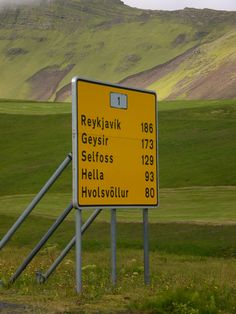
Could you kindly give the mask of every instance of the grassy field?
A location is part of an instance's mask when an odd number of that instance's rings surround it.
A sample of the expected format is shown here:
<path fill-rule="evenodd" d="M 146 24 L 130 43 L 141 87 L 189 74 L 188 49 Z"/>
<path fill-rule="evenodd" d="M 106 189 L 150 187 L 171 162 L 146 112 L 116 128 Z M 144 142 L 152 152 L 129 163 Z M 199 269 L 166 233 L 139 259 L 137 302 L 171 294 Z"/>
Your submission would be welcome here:
<path fill-rule="evenodd" d="M 0 114 L 26 115 L 45 115 L 66 114 L 71 113 L 71 104 L 67 103 L 40 102 L 36 102 L 16 100 L 8 100 L 0 99 Z"/>
<path fill-rule="evenodd" d="M 160 188 L 166 188 L 196 186 L 211 186 L 236 185 L 235 158 L 236 153 L 235 138 L 236 131 L 235 124 L 236 108 L 232 101 L 222 105 L 206 102 L 206 107 L 201 106 L 189 109 L 185 109 L 160 111 L 159 116 L 160 176 Z M 1 149 L 0 162 L 2 166 L 0 177 L 0 187 L 1 195 L 24 194 L 34 193 L 38 191 L 59 164 L 71 150 L 71 114 L 65 114 L 36 114 L 32 115 L 20 114 L 0 114 L 0 145 Z M 54 192 L 71 192 L 71 171 L 66 171 L 59 183 L 55 185 Z M 22 112 L 27 111 L 23 107 Z M 190 107 L 193 102 L 189 102 Z M 159 106 L 164 107 L 164 103 Z"/>
<path fill-rule="evenodd" d="M 150 249 L 154 252 L 182 255 L 229 258 L 236 256 L 236 243 L 235 224 L 205 224 L 170 222 L 164 223 L 150 223 Z M 23 243 L 24 248 L 29 249 L 33 247 L 54 221 L 54 219 L 36 215 L 32 215 L 22 226 L 17 233 L 12 239 L 10 243 L 13 248 L 21 248 Z M 119 222 L 117 227 L 118 239 L 118 247 L 122 249 L 133 249 L 142 250 L 142 222 Z M 109 249 L 110 245 L 110 240 L 109 236 L 110 225 L 108 222 L 98 221 L 90 227 L 84 236 L 84 248 L 88 251 L 93 251 Z M 52 247 L 56 251 L 63 248 L 70 241 L 74 234 L 74 223 L 71 219 L 67 219 L 56 232 L 54 236 L 48 242 L 47 247 Z M 11 226 L 12 220 L 11 216 L 1 214 L 1 237 L 4 233 L 7 226 Z M 37 228 L 34 227 L 34 233 L 31 228 L 37 224 Z M 18 258 L 22 259 L 23 255 Z"/>
<path fill-rule="evenodd" d="M 118 224 L 117 286 L 113 287 L 110 281 L 110 261 L 109 224 L 103 223 L 95 223 L 85 236 L 83 242 L 83 293 L 78 297 L 75 292 L 74 252 L 70 253 L 56 272 L 44 285 L 38 285 L 35 280 L 35 270 L 46 271 L 59 253 L 61 248 L 69 241 L 73 234 L 74 223 L 66 222 L 29 266 L 21 278 L 12 287 L 0 289 L 0 300 L 8 304 L 27 305 L 25 311 L 37 313 L 92 313 L 96 312 L 107 313 L 226 313 L 234 313 L 236 309 L 235 255 L 236 251 L 235 226 L 220 226 L 188 224 L 150 224 L 150 248 L 151 284 L 146 288 L 143 283 L 142 230 L 141 224 Z M 48 219 L 35 217 L 31 217 L 8 247 L 1 252 L 0 269 L 0 277 L 6 281 L 13 273 L 39 237 L 39 233 L 43 232 L 52 222 Z M 27 236 L 35 223 L 38 226 L 30 238 Z M 1 222 L 10 223 L 1 216 Z"/>
<path fill-rule="evenodd" d="M 38 285 L 34 278 L 36 269 L 46 270 L 74 235 L 74 212 L 72 212 L 20 278 L 13 286 L 0 288 L 0 312 L 6 313 L 10 311 L 30 313 L 161 313 L 191 314 L 204 313 L 236 313 L 236 273 L 235 269 L 236 245 L 236 168 L 235 123 L 236 113 L 234 101 L 222 101 L 197 102 L 160 102 L 159 122 L 160 176 L 160 208 L 150 211 L 150 249 L 151 283 L 149 287 L 143 285 L 142 216 L 141 210 L 119 210 L 117 231 L 118 261 L 118 283 L 114 288 L 110 282 L 110 211 L 105 209 L 83 237 L 83 293 L 79 296 L 75 294 L 74 251 L 70 253 L 45 285 Z M 58 165 L 71 150 L 71 117 L 69 104 L 37 103 L 2 100 L 0 104 L 0 169 L 0 239 L 52 173 Z M 5 283 L 63 209 L 71 201 L 71 167 L 69 167 L 5 248 L 0 253 L 0 277 Z M 85 220 L 92 211 L 86 211 L 82 216 Z"/>
<path fill-rule="evenodd" d="M 20 100 L 14 100 L 0 99 L 0 114 L 4 114 L 39 115 L 71 114 L 71 103 L 67 103 L 63 102 L 59 103 L 51 102 L 36 102 Z M 191 109 L 205 107 L 219 107 L 223 105 L 221 104 L 228 105 L 235 105 L 236 100 L 224 100 L 223 102 L 220 100 L 198 100 L 188 101 L 178 100 L 176 101 L 162 101 L 158 103 L 158 108 L 159 112 L 162 111 L 176 110 L 185 109 Z"/>
<path fill-rule="evenodd" d="M 176 188 L 160 189 L 160 208 L 149 210 L 150 220 L 152 223 L 165 222 L 163 223 L 176 222 L 216 223 L 216 224 L 236 222 L 235 202 L 236 186 L 219 186 L 215 187 L 198 187 Z M 56 218 L 71 201 L 71 194 L 67 193 L 48 193 L 42 200 L 34 211 L 34 215 L 40 217 Z M 25 207 L 30 203 L 34 196 L 33 194 L 23 194 L 18 195 L 6 195 L 0 197 L 0 215 L 7 214 L 13 220 L 15 216 L 20 214 Z M 138 222 L 142 221 L 142 212 L 138 209 L 121 209 L 117 211 L 118 222 Z M 110 214 L 109 210 L 104 210 L 96 220 L 107 223 L 110 219 Z M 83 213 L 86 218 L 91 213 L 91 210 L 87 210 Z M 73 214 L 67 219 L 74 220 Z"/>

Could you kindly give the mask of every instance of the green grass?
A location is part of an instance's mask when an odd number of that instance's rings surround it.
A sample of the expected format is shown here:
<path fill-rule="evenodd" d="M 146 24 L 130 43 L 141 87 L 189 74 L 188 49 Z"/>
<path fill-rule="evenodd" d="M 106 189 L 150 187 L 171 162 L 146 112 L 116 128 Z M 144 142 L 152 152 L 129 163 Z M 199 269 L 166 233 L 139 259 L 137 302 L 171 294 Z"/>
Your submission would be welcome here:
<path fill-rule="evenodd" d="M 236 223 L 236 214 L 235 210 L 236 202 L 236 186 L 230 186 L 226 187 L 222 186 L 216 187 L 197 187 L 160 189 L 160 205 L 158 209 L 153 209 L 149 210 L 149 218 L 151 223 L 165 222 L 163 223 L 176 222 L 214 223 L 218 224 L 225 223 Z M 33 211 L 33 216 L 53 218 L 57 217 L 62 211 L 71 201 L 71 194 L 57 193 L 53 193 L 49 192 L 41 201 Z M 8 195 L 0 197 L 0 215 L 6 214 L 13 217 L 19 216 L 35 196 L 32 194 L 16 195 Z M 119 222 L 142 222 L 142 211 L 139 209 L 119 209 L 117 212 L 117 218 Z M 110 210 L 104 209 L 97 219 L 99 222 L 110 222 Z M 86 210 L 83 215 L 86 217 L 91 214 L 92 210 Z M 74 220 L 74 216 L 70 214 L 69 220 Z"/>
<path fill-rule="evenodd" d="M 217 110 L 217 106 L 222 107 L 222 105 L 236 105 L 236 100 L 177 100 L 173 101 L 162 101 L 158 102 L 158 110 L 159 112 L 173 110 L 189 109 L 193 109 L 205 107 L 209 110 L 211 106 L 215 107 Z"/>
<path fill-rule="evenodd" d="M 0 98 L 0 114 L 27 115 L 48 115 L 63 114 L 67 114 L 71 113 L 71 104 L 69 103 L 40 102 L 36 102 L 17 100 L 1 100 Z"/>
<path fill-rule="evenodd" d="M 183 223 L 151 223 L 149 234 L 150 250 L 154 252 L 159 252 L 171 254 L 182 255 L 230 258 L 236 256 L 236 226 L 228 224 L 205 224 Z M 35 245 L 48 229 L 55 219 L 35 215 L 31 215 L 11 240 L 10 245 L 18 248 L 22 247 L 30 249 Z M 83 245 L 86 251 L 94 251 L 106 249 L 110 248 L 110 224 L 105 222 L 98 221 L 90 227 L 84 236 Z M 119 222 L 117 226 L 117 244 L 120 249 L 136 249 L 141 250 L 143 246 L 142 237 L 142 224 L 140 220 L 140 223 L 133 223 Z M 68 218 L 49 241 L 46 247 L 54 247 L 62 249 L 72 238 L 74 234 L 75 223 Z M 16 216 L 13 217 L 9 215 L 1 213 L 1 231 L 0 236 L 2 237 L 15 220 Z"/>
<path fill-rule="evenodd" d="M 0 130 L 1 136 L 0 140 L 1 154 L 1 163 L 0 185 L 1 195 L 7 194 L 11 191 L 15 194 L 29 193 L 38 191 L 49 178 L 66 156 L 71 150 L 71 115 L 65 115 L 61 114 L 55 115 L 16 115 L 0 114 Z M 60 191 L 70 191 L 71 187 L 71 171 L 65 171 L 59 184 L 56 185 Z"/>
<path fill-rule="evenodd" d="M 127 311 L 134 313 L 233 313 L 236 307 L 235 270 L 236 238 L 235 226 L 224 226 L 180 224 L 150 224 L 150 246 L 151 284 L 148 288 L 143 285 L 142 228 L 140 224 L 118 224 L 117 259 L 117 269 L 118 281 L 115 288 L 110 284 L 110 226 L 105 223 L 96 223 L 88 230 L 83 239 L 83 292 L 80 296 L 75 294 L 74 252 L 70 253 L 46 284 L 38 285 L 34 280 L 36 270 L 46 271 L 72 236 L 74 232 L 74 223 L 68 221 L 63 224 L 52 238 L 13 286 L 0 289 L 0 301 L 31 305 L 31 312 L 48 313 L 59 311 L 63 313 L 83 311 L 90 313 L 97 311 L 104 313 Z M 51 223 L 51 219 L 32 217 L 22 227 L 18 234 L 11 240 L 10 245 L 1 252 L 0 269 L 0 277 L 6 282 Z M 1 229 L 3 224 L 8 224 L 11 218 L 1 215 Z M 208 309 L 212 310 L 206 312 L 202 311 Z"/>
<path fill-rule="evenodd" d="M 196 290 L 196 288 L 179 288 L 172 292 L 171 291 L 167 297 L 165 292 L 151 299 L 139 301 L 134 302 L 130 307 L 131 310 L 143 312 L 144 311 L 148 311 L 160 313 L 190 313 L 194 314 L 201 313 L 226 313 L 229 311 L 235 310 L 234 299 L 232 295 L 232 291 L 227 289 L 219 293 L 219 289 L 217 285 L 213 287 L 205 287 L 201 289 Z"/>
<path fill-rule="evenodd" d="M 109 257 L 109 250 L 102 250 L 95 252 L 85 252 L 83 256 L 84 269 L 83 274 L 83 293 L 78 297 L 75 292 L 74 266 L 74 254 L 69 256 L 54 276 L 44 285 L 36 285 L 34 278 L 34 270 L 39 268 L 46 269 L 49 263 L 55 258 L 57 252 L 55 249 L 50 251 L 44 251 L 30 267 L 19 281 L 13 286 L 8 289 L 1 289 L 1 299 L 13 303 L 26 304 L 31 306 L 31 312 L 38 313 L 76 313 L 80 312 L 91 313 L 97 312 L 108 313 L 118 313 L 122 312 L 143 313 L 234 313 L 236 307 L 235 274 L 235 264 L 233 260 L 206 258 L 192 258 L 194 257 L 151 253 L 150 260 L 152 267 L 152 279 L 150 287 L 145 287 L 143 283 L 142 254 L 141 250 L 118 250 L 118 282 L 116 287 L 112 287 L 110 280 Z M 7 279 L 21 259 L 22 253 L 26 253 L 24 249 L 13 251 L 9 249 L 2 254 L 1 268 Z M 7 267 L 2 263 L 13 255 L 15 260 L 11 258 Z M 209 308 L 213 311 L 204 312 L 200 310 Z M 188 310 L 180 312 L 181 307 Z M 195 308 L 195 312 L 191 311 L 191 307 Z"/>
<path fill-rule="evenodd" d="M 160 181 L 163 187 L 200 186 L 204 184 L 208 186 L 215 185 L 235 185 L 235 161 L 236 147 L 234 144 L 234 140 L 236 132 L 235 125 L 235 105 L 227 105 L 220 107 L 205 107 L 199 108 L 160 112 L 159 118 L 160 158 Z"/>
<path fill-rule="evenodd" d="M 67 114 L 71 114 L 71 103 L 47 102 L 36 102 L 34 101 L 20 100 L 0 99 L 0 114 L 35 115 Z M 175 101 L 158 101 L 158 111 L 160 112 L 164 111 L 186 109 L 190 109 L 213 106 L 214 107 L 225 105 L 236 105 L 236 100 L 194 100 L 192 101 L 179 100 Z"/>

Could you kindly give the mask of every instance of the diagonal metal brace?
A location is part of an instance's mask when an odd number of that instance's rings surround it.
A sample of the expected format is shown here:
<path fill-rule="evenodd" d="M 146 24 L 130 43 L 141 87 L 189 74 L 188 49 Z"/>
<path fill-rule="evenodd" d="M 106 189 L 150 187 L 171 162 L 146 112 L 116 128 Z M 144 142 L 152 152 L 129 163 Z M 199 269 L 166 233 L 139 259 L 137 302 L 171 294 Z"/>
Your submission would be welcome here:
<path fill-rule="evenodd" d="M 73 237 L 66 247 L 65 248 L 57 258 L 45 274 L 40 271 L 36 271 L 36 278 L 37 282 L 41 284 L 45 282 L 55 270 L 62 261 L 73 247 L 75 245 L 76 241 L 76 237 Z M 83 225 L 81 230 L 82 234 L 83 234 L 96 218 L 100 213 L 102 210 L 103 209 L 98 209 L 94 211 L 94 212 L 87 220 Z"/>
<path fill-rule="evenodd" d="M 73 208 L 73 204 L 71 202 L 69 205 L 64 211 L 57 219 L 50 228 L 47 232 L 38 243 L 35 247 L 30 253 L 24 261 L 9 280 L 9 284 L 13 284 L 16 280 L 21 274 L 32 260 L 42 247 L 56 230 L 65 219 L 69 213 L 70 213 Z"/>
<path fill-rule="evenodd" d="M 51 177 L 46 183 L 36 196 L 34 198 L 27 208 L 25 210 L 13 225 L 2 239 L 0 242 L 0 250 L 2 249 L 14 234 L 28 216 L 35 207 L 40 201 L 49 189 L 54 183 L 65 169 L 70 163 L 72 159 L 72 155 L 70 152 L 65 159 L 60 165 Z"/>

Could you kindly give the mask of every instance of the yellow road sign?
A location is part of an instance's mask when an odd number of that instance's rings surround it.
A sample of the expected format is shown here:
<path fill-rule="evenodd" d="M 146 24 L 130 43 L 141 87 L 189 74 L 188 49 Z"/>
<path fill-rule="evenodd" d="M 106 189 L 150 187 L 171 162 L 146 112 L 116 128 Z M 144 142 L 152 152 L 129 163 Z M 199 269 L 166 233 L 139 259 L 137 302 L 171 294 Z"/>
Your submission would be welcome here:
<path fill-rule="evenodd" d="M 139 90 L 78 78 L 72 79 L 73 107 L 73 202 L 75 207 L 79 208 L 108 207 L 113 208 L 126 207 L 158 207 L 158 156 L 157 133 L 157 110 L 156 93 L 149 91 Z"/>

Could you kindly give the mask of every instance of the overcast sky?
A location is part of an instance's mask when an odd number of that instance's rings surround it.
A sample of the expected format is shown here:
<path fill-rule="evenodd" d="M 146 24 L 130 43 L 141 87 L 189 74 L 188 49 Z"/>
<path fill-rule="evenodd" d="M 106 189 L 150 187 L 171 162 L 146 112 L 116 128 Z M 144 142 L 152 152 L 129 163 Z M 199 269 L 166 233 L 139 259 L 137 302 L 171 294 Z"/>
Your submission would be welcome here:
<path fill-rule="evenodd" d="M 148 9 L 165 10 L 173 10 L 182 9 L 186 7 L 199 8 L 209 8 L 219 10 L 225 10 L 236 11 L 236 0 L 122 0 L 126 5 L 142 8 Z"/>

